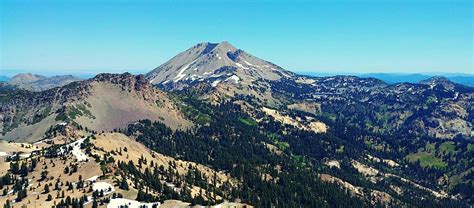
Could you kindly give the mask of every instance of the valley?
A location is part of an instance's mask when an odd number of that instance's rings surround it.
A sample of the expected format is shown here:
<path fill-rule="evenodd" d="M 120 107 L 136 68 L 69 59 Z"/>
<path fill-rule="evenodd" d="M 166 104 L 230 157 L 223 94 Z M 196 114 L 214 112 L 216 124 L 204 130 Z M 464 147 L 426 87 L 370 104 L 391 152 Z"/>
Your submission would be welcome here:
<path fill-rule="evenodd" d="M 0 86 L 0 158 L 2 162 L 0 166 L 0 203 L 8 207 L 119 207 L 126 204 L 131 207 L 184 207 L 197 205 L 221 207 L 468 207 L 473 205 L 474 138 L 474 88 L 454 83 L 443 77 L 433 77 L 418 83 L 403 83 L 389 84 L 379 79 L 350 76 L 315 77 L 298 75 L 234 47 L 228 42 L 215 43 L 200 43 L 182 52 L 145 75 L 119 74 L 100 74 L 91 79 L 75 81 L 65 85 L 38 91 Z"/>

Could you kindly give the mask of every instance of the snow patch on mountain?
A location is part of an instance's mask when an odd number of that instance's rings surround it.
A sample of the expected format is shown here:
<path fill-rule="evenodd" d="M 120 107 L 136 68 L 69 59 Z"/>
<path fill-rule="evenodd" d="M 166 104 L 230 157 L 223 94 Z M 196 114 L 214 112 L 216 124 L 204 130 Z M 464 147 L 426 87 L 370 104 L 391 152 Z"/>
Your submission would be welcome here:
<path fill-rule="evenodd" d="M 232 75 L 232 76 L 227 78 L 226 81 L 229 80 L 234 80 L 236 84 L 239 83 L 240 79 L 237 75 Z"/>
<path fill-rule="evenodd" d="M 250 66 L 254 66 L 254 65 L 245 60 L 244 61 L 245 63 Z"/>
<path fill-rule="evenodd" d="M 97 182 L 93 183 L 92 188 L 95 191 L 103 191 L 104 193 L 104 195 L 106 195 L 115 191 L 114 187 L 109 183 L 105 182 L 101 181 L 103 182 Z"/>
<path fill-rule="evenodd" d="M 100 176 L 96 175 L 94 176 L 93 176 L 85 180 L 88 181 L 95 182 L 98 178 Z"/>
<path fill-rule="evenodd" d="M 122 198 L 114 198 L 116 199 L 111 199 L 107 206 L 107 208 L 114 208 L 127 207 L 132 208 L 151 207 L 155 207 L 153 206 L 159 207 L 160 203 L 161 202 L 157 202 L 147 203 L 141 202 L 134 200 Z"/>
<path fill-rule="evenodd" d="M 212 87 L 216 87 L 220 82 L 220 80 L 216 80 L 214 81 L 213 81 L 211 85 Z"/>
<path fill-rule="evenodd" d="M 189 65 L 188 63 L 185 67 L 181 68 L 178 74 L 175 78 L 174 82 L 177 82 L 184 78 L 187 75 L 183 73 L 185 72 L 184 71 L 188 69 L 190 65 L 194 63 L 197 60 L 192 61 Z"/>
<path fill-rule="evenodd" d="M 68 150 L 71 148 L 73 148 L 72 149 L 71 153 L 75 156 L 78 161 L 87 161 L 88 157 L 87 155 L 82 152 L 81 148 L 80 148 L 82 143 L 84 142 L 85 138 L 83 138 L 78 140 L 64 146 L 60 148 L 59 154 L 63 154 Z"/>
<path fill-rule="evenodd" d="M 241 64 L 237 62 L 235 62 L 236 65 L 241 68 L 245 69 L 249 69 L 250 68 L 246 67 Z"/>

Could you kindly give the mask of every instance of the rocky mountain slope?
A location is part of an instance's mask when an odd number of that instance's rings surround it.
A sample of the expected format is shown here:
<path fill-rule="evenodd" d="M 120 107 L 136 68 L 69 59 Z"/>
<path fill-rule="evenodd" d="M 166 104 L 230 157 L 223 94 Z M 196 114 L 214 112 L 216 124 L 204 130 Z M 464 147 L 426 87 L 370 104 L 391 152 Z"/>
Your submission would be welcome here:
<path fill-rule="evenodd" d="M 82 79 L 69 75 L 48 77 L 40 75 L 31 74 L 30 72 L 25 74 L 19 74 L 11 78 L 8 82 L 8 84 L 17 87 L 21 89 L 32 91 L 42 91 L 57 87 L 60 87 L 69 84 L 69 83 L 81 80 Z"/>
<path fill-rule="evenodd" d="M 171 89 L 173 90 L 187 88 L 190 86 L 198 86 L 204 90 L 202 96 L 212 99 L 221 98 L 224 96 L 232 96 L 246 94 L 267 99 L 274 101 L 265 89 L 269 88 L 267 80 L 278 80 L 284 77 L 291 77 L 296 76 L 291 72 L 285 70 L 271 62 L 265 61 L 253 56 L 242 50 L 236 48 L 227 42 L 219 43 L 200 43 L 174 57 L 145 75 L 151 83 L 159 85 L 166 89 Z"/>
<path fill-rule="evenodd" d="M 300 83 L 296 80 L 285 80 L 272 82 L 272 92 L 279 95 L 282 100 L 301 102 L 301 101 L 317 103 L 321 106 L 320 114 L 340 119 L 344 118 L 361 128 L 366 128 L 378 132 L 408 132 L 436 137 L 442 139 L 452 139 L 457 136 L 468 137 L 473 137 L 474 112 L 472 108 L 474 93 L 474 88 L 468 87 L 450 82 L 444 78 L 433 78 L 429 84 L 418 84 L 404 83 L 388 85 L 379 80 L 371 78 L 362 78 L 346 76 L 338 76 L 334 77 L 314 78 L 305 78 L 306 83 Z"/>
<path fill-rule="evenodd" d="M 187 91 L 198 95 L 205 100 L 217 103 L 230 98 L 255 103 L 255 107 L 264 106 L 284 110 L 295 106 L 318 105 L 320 110 L 317 115 L 341 114 L 348 119 L 359 121 L 362 128 L 370 128 L 374 131 L 410 131 L 445 139 L 451 139 L 457 136 L 474 137 L 473 122 L 474 112 L 470 106 L 474 95 L 474 88 L 456 84 L 443 77 L 434 77 L 419 84 L 405 83 L 390 85 L 380 80 L 372 78 L 361 78 L 353 76 L 315 77 L 300 76 L 287 71 L 276 65 L 257 58 L 231 45 L 227 42 L 220 43 L 201 43 L 179 54 L 164 64 L 145 75 L 149 81 L 165 90 L 174 90 Z M 366 121 L 370 122 L 368 127 Z"/>
<path fill-rule="evenodd" d="M 127 205 L 131 207 L 147 206 L 174 207 L 187 207 L 192 203 L 176 200 L 176 194 L 181 193 L 187 193 L 180 198 L 192 197 L 215 201 L 212 205 L 218 207 L 242 207 L 246 204 L 225 202 L 220 195 L 209 195 L 210 189 L 197 183 L 183 183 L 186 175 L 197 173 L 202 174 L 201 184 L 204 180 L 210 182 L 215 180 L 217 187 L 227 184 L 237 184 L 237 180 L 224 173 L 212 169 L 206 166 L 192 162 L 175 159 L 153 151 L 122 134 L 116 133 L 108 133 L 92 135 L 86 132 L 79 132 L 75 137 L 55 137 L 43 142 L 33 144 L 13 143 L 0 142 L 0 158 L 2 162 L 0 173 L 3 177 L 0 186 L 3 192 L 0 198 L 0 204 L 8 204 L 15 207 L 52 207 L 56 206 L 107 207 L 114 208 Z M 138 173 L 131 174 L 126 170 L 134 170 L 143 174 L 149 174 L 153 169 L 153 175 L 161 180 L 156 180 L 154 184 L 160 184 L 161 189 L 157 189 L 148 183 L 137 181 Z M 27 167 L 26 172 L 23 167 Z"/>
<path fill-rule="evenodd" d="M 162 207 L 193 204 L 226 206 L 247 204 L 258 207 L 465 207 L 473 205 L 474 143 L 473 139 L 474 107 L 474 89 L 450 82 L 442 77 L 434 77 L 417 84 L 409 83 L 388 84 L 378 79 L 349 76 L 315 77 L 299 76 L 225 43 L 201 43 L 178 55 L 146 75 L 116 74 L 101 74 L 93 78 L 40 92 L 32 92 L 1 85 L 0 90 L 1 140 L 37 142 L 27 144 L 0 142 L 0 159 L 5 159 L 5 163 L 0 163 L 0 188 L 4 193 L 0 203 L 19 205 L 81 204 L 85 206 L 117 207 L 126 203 L 140 205 L 159 202 Z M 63 192 L 73 198 L 62 197 Z"/>
<path fill-rule="evenodd" d="M 363 142 L 362 147 L 367 149 L 367 155 L 361 157 L 370 158 L 375 154 L 384 160 L 391 160 L 398 164 L 405 164 L 405 168 L 385 165 L 383 172 L 373 167 L 381 165 L 369 158 L 362 166 L 347 160 L 346 164 L 354 168 L 373 184 L 395 187 L 395 195 L 412 191 L 407 183 L 439 196 L 449 194 L 456 195 L 461 199 L 468 200 L 473 181 L 468 179 L 472 174 L 472 159 L 474 112 L 473 104 L 474 88 L 454 83 L 443 77 L 434 77 L 419 83 L 406 83 L 388 84 L 378 79 L 349 76 L 315 77 L 301 76 L 290 73 L 276 66 L 270 71 L 274 76 L 263 76 L 268 72 L 257 63 L 232 62 L 219 55 L 224 51 L 238 51 L 226 43 L 221 44 L 200 44 L 184 52 L 148 74 L 148 80 L 163 89 L 195 97 L 215 105 L 231 102 L 239 106 L 254 119 L 257 125 L 272 129 L 280 129 L 282 134 L 290 134 L 295 129 L 316 133 L 322 137 L 329 137 L 338 131 L 345 132 L 352 128 L 359 129 L 351 133 L 346 133 L 351 141 Z M 294 141 L 291 139 L 275 142 L 276 151 L 291 149 L 293 153 L 302 154 L 314 159 L 321 154 L 306 146 Z M 359 182 L 351 181 L 346 174 L 341 180 L 355 186 Z M 341 145 L 336 152 L 344 152 L 348 145 Z M 220 45 L 226 47 L 213 55 L 208 55 L 210 51 L 218 51 Z M 402 181 L 405 185 L 400 186 L 393 184 L 393 180 Z M 400 172 L 396 178 L 388 173 L 395 170 Z M 233 75 L 237 75 L 239 82 L 230 80 Z M 204 68 L 206 73 L 199 74 L 199 67 Z M 339 181 L 331 177 L 323 177 L 329 181 Z M 277 122 L 283 126 L 275 127 L 272 122 Z M 406 179 L 406 173 L 413 176 Z M 385 177 L 377 177 L 381 172 Z M 374 166 L 366 165 L 371 162 Z"/>
<path fill-rule="evenodd" d="M 33 141 L 41 140 L 47 130 L 56 125 L 68 123 L 73 123 L 95 131 L 110 131 L 117 128 L 125 127 L 130 123 L 143 119 L 160 120 L 174 129 L 190 127 L 192 123 L 184 118 L 175 105 L 168 97 L 166 93 L 152 87 L 143 76 L 136 76 L 129 74 L 100 74 L 94 78 L 41 92 L 33 92 L 13 90 L 4 92 L 1 105 L 1 126 L 2 134 L 0 138 L 6 140 Z"/>
<path fill-rule="evenodd" d="M 148 73 L 146 77 L 152 84 L 161 84 L 185 82 L 199 82 L 206 81 L 216 86 L 217 83 L 231 80 L 235 83 L 239 83 L 240 80 L 247 82 L 251 80 L 262 79 L 274 80 L 286 76 L 290 76 L 294 74 L 279 67 L 269 62 L 262 60 L 251 55 L 242 50 L 236 48 L 227 42 L 219 43 L 200 43 L 174 57 L 165 63 Z"/>

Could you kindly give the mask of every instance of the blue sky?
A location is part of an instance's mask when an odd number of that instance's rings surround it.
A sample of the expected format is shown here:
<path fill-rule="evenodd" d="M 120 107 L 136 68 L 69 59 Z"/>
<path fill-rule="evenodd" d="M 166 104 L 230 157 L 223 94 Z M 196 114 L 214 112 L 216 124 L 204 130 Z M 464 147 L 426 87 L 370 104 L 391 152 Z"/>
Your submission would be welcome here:
<path fill-rule="evenodd" d="M 273 62 L 289 70 L 323 73 L 418 72 L 441 72 L 474 73 L 473 62 L 473 2 L 465 0 L 421 0 L 323 1 L 236 1 L 224 0 L 188 1 L 182 0 L 170 1 L 123 1 L 101 0 L 97 1 L 77 0 L 62 1 L 44 0 L 2 0 L 0 4 L 0 75 L 8 75 L 26 71 L 43 74 L 91 74 L 101 72 L 123 72 L 144 73 L 158 66 L 178 53 L 200 42 L 213 42 L 228 41 L 235 46 L 263 59 Z"/>

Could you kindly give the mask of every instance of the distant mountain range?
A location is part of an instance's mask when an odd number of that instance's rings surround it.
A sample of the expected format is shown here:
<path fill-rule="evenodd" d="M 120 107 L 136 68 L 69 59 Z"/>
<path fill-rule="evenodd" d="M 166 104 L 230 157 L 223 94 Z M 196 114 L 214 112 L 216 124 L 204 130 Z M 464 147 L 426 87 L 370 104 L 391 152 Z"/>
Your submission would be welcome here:
<path fill-rule="evenodd" d="M 70 203 L 111 205 L 119 199 L 119 205 L 131 201 L 165 203 L 171 199 L 183 201 L 192 205 L 216 205 L 229 201 L 239 203 L 229 207 L 243 207 L 249 205 L 257 207 L 468 207 L 474 205 L 474 130 L 474 88 L 454 82 L 444 76 L 398 76 L 386 74 L 311 76 L 297 74 L 257 57 L 226 42 L 206 43 L 194 45 L 144 75 L 120 74 L 100 74 L 91 79 L 81 80 L 69 76 L 47 77 L 30 74 L 17 75 L 6 84 L 0 85 L 0 139 L 8 141 L 0 144 L 0 157 L 11 164 L 0 165 L 0 171 L 11 174 L 0 181 L 4 196 L 0 197 L 0 205 L 10 199 L 18 207 L 41 203 L 40 208 Z M 47 195 L 53 184 L 55 180 L 54 193 L 55 197 Z M 60 200 L 61 195 L 76 197 L 71 200 Z M 98 189 L 97 185 L 106 185 L 107 190 Z M 29 189 L 29 181 L 35 184 Z"/>
<path fill-rule="evenodd" d="M 294 73 L 303 75 L 319 77 L 323 77 L 341 75 L 348 75 L 361 77 L 368 78 L 376 78 L 384 81 L 389 84 L 401 83 L 405 82 L 412 83 L 418 83 L 423 80 L 429 79 L 430 77 L 437 76 L 442 76 L 448 78 L 450 81 L 468 86 L 474 87 L 474 74 L 452 73 L 437 73 L 431 74 L 415 73 L 411 74 L 407 73 L 325 73 L 311 72 L 295 71 Z M 12 79 L 12 77 L 4 76 L 0 76 L 0 82 L 7 82 Z M 92 74 L 82 77 L 75 77 L 75 79 L 82 79 L 91 78 L 95 76 Z M 55 77 L 70 77 L 70 75 L 66 75 L 64 76 L 52 76 Z M 153 72 L 151 72 L 146 75 L 152 76 Z M 35 76 L 41 76 L 40 74 Z"/>
<path fill-rule="evenodd" d="M 453 82 L 464 85 L 474 87 L 474 75 L 470 74 L 448 73 L 438 74 L 440 73 L 432 74 L 428 74 L 416 73 L 412 74 L 396 73 L 363 73 L 359 74 L 355 73 L 328 73 L 306 72 L 296 72 L 296 73 L 304 75 L 320 77 L 339 75 L 351 75 L 361 77 L 370 77 L 380 79 L 390 84 L 407 82 L 410 83 L 418 83 L 423 80 L 429 79 L 430 77 L 437 76 L 442 76 L 447 78 Z"/>
<path fill-rule="evenodd" d="M 8 85 L 22 89 L 32 91 L 42 91 L 57 87 L 63 86 L 72 82 L 78 81 L 83 79 L 75 77 L 71 75 L 55 76 L 48 77 L 40 75 L 29 73 L 25 73 L 23 74 L 18 74 L 10 79 L 7 77 L 1 77 L 2 81 L 5 81 L 7 85 Z"/>

